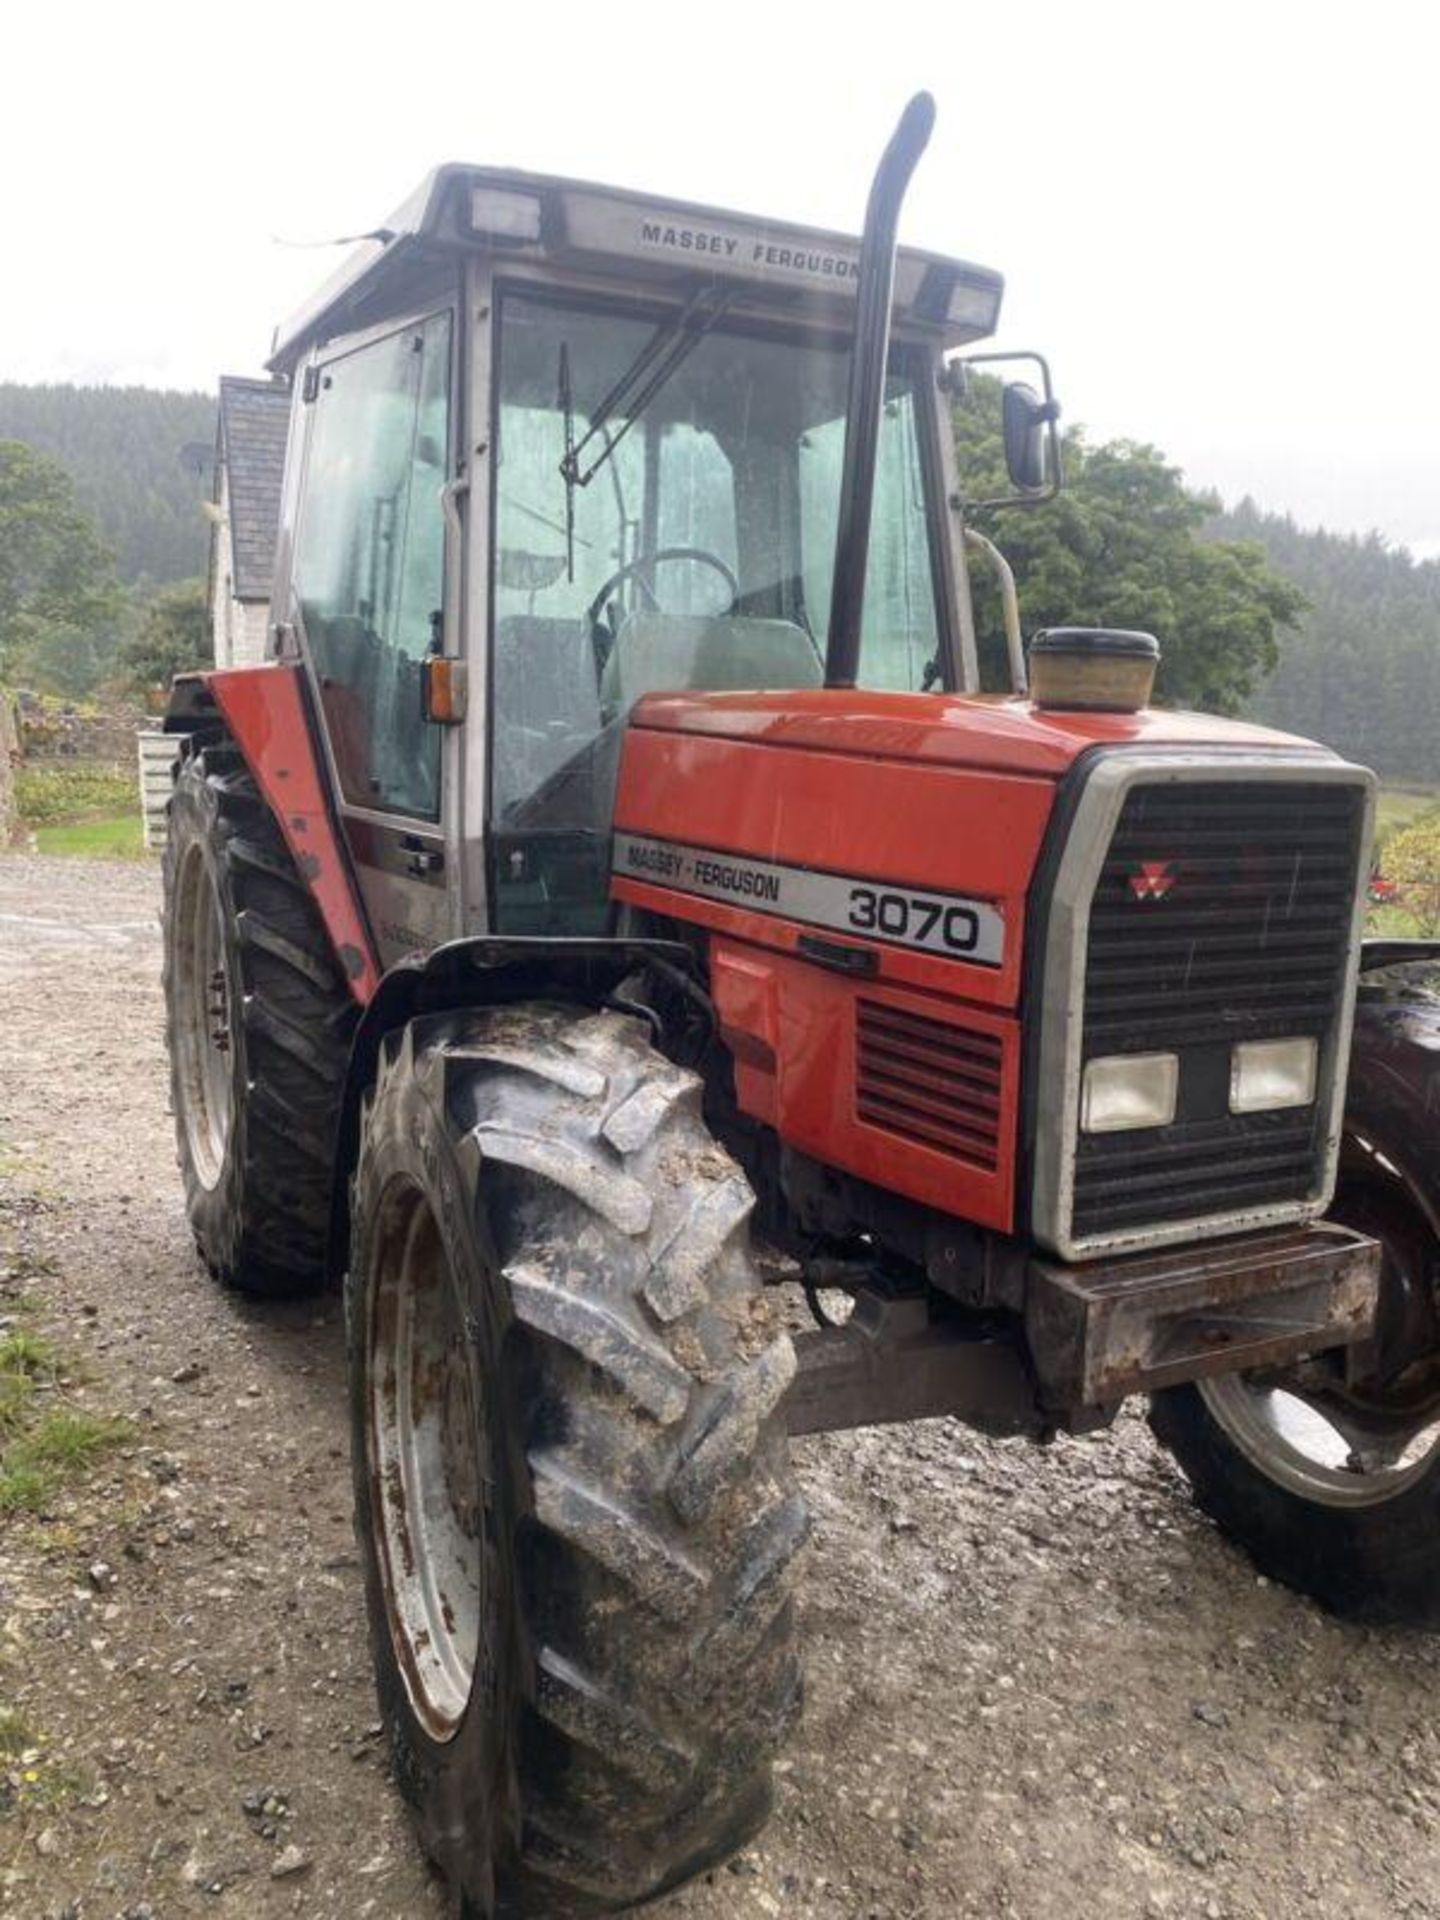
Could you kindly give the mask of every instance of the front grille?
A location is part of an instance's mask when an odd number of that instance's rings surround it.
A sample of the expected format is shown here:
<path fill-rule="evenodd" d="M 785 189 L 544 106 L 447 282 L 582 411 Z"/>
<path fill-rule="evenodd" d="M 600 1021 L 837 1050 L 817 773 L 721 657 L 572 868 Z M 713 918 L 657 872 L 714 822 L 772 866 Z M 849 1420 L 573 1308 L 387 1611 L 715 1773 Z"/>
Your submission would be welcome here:
<path fill-rule="evenodd" d="M 938 1149 L 989 1170 L 998 1162 L 1003 1047 L 999 1038 L 939 1022 L 888 1004 L 862 999 L 857 1004 L 857 1112 L 862 1121 Z"/>
<path fill-rule="evenodd" d="M 1346 981 L 1364 799 L 1359 785 L 1242 781 L 1134 787 L 1126 800 L 1092 900 L 1084 996 L 1083 1059 L 1126 1052 L 1175 1051 L 1181 1060 L 1177 1118 L 1167 1129 L 1078 1136 L 1072 1229 L 1077 1238 L 1304 1199 L 1320 1184 L 1328 1116 L 1327 1065 Z M 1234 1116 L 1228 1110 L 1231 1050 L 1238 1041 L 1311 1035 L 1319 1042 L 1322 1081 L 1314 1107 Z"/>

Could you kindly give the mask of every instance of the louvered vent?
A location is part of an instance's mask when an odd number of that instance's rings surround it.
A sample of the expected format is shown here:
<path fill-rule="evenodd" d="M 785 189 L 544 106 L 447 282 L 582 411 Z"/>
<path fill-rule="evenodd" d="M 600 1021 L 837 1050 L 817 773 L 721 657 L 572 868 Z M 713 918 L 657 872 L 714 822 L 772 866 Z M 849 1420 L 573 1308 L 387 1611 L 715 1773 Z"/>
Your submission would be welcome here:
<path fill-rule="evenodd" d="M 998 1038 L 936 1021 L 893 1006 L 861 999 L 857 1006 L 857 1111 L 862 1121 L 940 1150 L 987 1169 L 995 1169 L 999 1153 L 1002 1046 Z"/>

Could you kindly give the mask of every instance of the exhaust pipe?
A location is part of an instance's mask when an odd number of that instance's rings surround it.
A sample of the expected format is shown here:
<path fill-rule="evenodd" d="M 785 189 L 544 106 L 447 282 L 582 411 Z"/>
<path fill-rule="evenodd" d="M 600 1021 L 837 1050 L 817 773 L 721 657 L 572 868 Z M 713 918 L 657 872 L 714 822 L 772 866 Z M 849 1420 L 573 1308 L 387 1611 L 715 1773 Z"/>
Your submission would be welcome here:
<path fill-rule="evenodd" d="M 892 303 L 897 229 L 902 202 L 915 167 L 928 142 L 936 116 L 933 98 L 923 91 L 910 100 L 881 159 L 869 194 L 859 260 L 856 320 L 851 362 L 836 547 L 826 651 L 825 687 L 854 688 L 857 678 L 879 432 L 883 408 Z"/>

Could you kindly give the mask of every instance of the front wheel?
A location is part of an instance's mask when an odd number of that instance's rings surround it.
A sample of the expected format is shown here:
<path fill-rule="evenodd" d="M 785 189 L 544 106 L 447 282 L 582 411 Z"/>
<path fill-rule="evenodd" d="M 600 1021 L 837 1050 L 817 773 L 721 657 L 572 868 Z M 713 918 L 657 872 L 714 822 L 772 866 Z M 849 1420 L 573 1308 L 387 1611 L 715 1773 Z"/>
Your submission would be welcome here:
<path fill-rule="evenodd" d="M 769 1329 L 747 1246 L 750 1189 L 700 1118 L 700 1082 L 655 1053 L 641 1024 L 614 1014 L 526 1007 L 418 1020 L 387 1043 L 365 1117 L 352 1197 L 352 1248 L 347 1300 L 357 1513 L 379 1695 L 400 1783 L 427 1849 L 465 1916 L 579 1916 L 617 1911 L 680 1884 L 744 1844 L 768 1813 L 771 1758 L 801 1699 L 791 1581 L 809 1521 L 792 1479 L 780 1400 L 795 1367 L 789 1339 Z"/>
<path fill-rule="evenodd" d="M 1185 1473 L 1197 1502 L 1267 1573 L 1348 1617 L 1432 1626 L 1440 1624 L 1440 1347 L 1436 1326 L 1437 1249 L 1428 1225 L 1402 1187 L 1373 1177 L 1339 1195 L 1333 1217 L 1381 1241 L 1383 1252 L 1377 1334 L 1362 1353 L 1347 1360 L 1343 1351 L 1316 1357 L 1288 1373 L 1236 1373 L 1160 1392 L 1152 1400 L 1151 1426 Z"/>

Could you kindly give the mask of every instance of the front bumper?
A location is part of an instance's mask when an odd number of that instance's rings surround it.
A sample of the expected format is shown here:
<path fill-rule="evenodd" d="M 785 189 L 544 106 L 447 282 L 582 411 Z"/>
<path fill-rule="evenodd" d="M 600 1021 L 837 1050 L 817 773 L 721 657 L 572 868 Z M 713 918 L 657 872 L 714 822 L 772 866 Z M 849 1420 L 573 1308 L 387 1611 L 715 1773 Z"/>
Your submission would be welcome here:
<path fill-rule="evenodd" d="M 1321 1223 L 1173 1250 L 1071 1265 L 1036 1258 L 1026 1273 L 1024 1316 L 1028 1342 L 1044 1405 L 1057 1411 L 1111 1405 L 1125 1396 L 1241 1368 L 1284 1366 L 1312 1353 L 1364 1339 L 1370 1333 L 1377 1301 L 1381 1251 L 1378 1243 L 1334 1223 Z"/>

